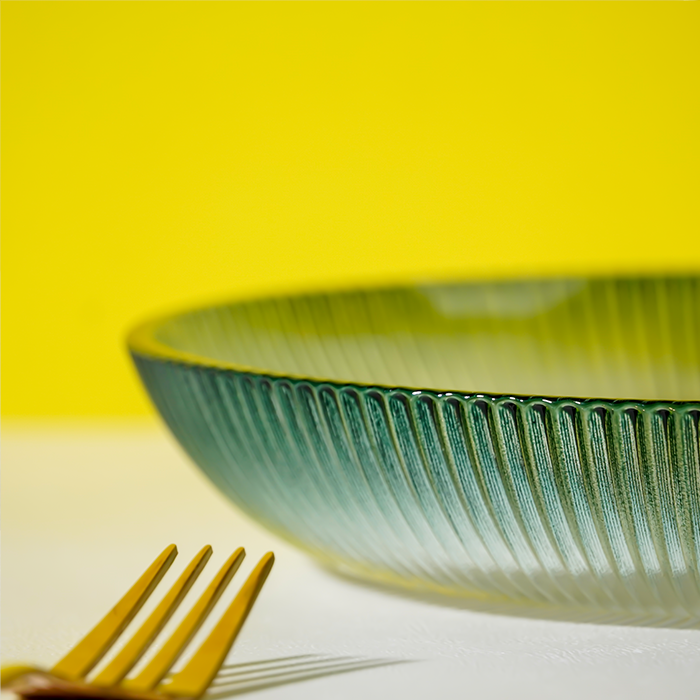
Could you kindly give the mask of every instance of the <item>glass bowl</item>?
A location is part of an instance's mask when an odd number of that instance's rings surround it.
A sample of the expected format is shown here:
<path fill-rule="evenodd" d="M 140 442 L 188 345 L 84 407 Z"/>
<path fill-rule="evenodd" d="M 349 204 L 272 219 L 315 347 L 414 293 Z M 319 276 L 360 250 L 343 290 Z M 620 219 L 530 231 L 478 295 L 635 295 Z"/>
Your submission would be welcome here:
<path fill-rule="evenodd" d="M 302 295 L 224 304 L 146 323 L 129 336 L 130 351 L 153 402 L 180 443 L 210 479 L 245 513 L 332 567 L 362 578 L 452 595 L 537 602 L 542 604 L 700 620 L 700 277 L 631 279 L 585 279 L 409 285 L 405 287 Z"/>

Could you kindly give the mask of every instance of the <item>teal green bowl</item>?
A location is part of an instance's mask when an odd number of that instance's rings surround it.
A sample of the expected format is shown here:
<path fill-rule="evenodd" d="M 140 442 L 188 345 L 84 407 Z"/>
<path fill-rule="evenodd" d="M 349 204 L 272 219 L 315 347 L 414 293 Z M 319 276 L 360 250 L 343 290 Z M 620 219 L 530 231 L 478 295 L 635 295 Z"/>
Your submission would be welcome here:
<path fill-rule="evenodd" d="M 252 518 L 331 566 L 360 577 L 434 592 L 700 620 L 700 277 L 653 279 L 595 279 L 415 285 L 398 288 L 294 296 L 224 304 L 150 322 L 132 332 L 130 351 L 154 404 L 186 451 L 218 488 Z"/>

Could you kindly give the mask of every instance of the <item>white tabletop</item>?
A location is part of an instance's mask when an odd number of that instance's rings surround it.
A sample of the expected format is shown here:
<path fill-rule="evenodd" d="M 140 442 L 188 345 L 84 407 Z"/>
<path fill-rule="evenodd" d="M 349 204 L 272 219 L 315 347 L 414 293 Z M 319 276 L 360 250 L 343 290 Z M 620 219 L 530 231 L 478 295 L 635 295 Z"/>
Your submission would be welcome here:
<path fill-rule="evenodd" d="M 3 434 L 3 489 L 2 642 L 3 662 L 27 661 L 51 665 L 110 608 L 162 548 L 174 541 L 181 552 L 162 585 L 174 579 L 198 549 L 209 542 L 215 555 L 196 586 L 200 590 L 231 550 L 244 545 L 249 556 L 220 605 L 225 606 L 248 571 L 266 550 L 275 550 L 276 565 L 228 659 L 214 698 L 225 698 L 253 689 L 253 697 L 261 699 L 404 698 L 547 699 L 608 698 L 696 700 L 700 695 L 700 631 L 574 622 L 563 612 L 555 619 L 538 619 L 536 610 L 482 608 L 468 602 L 423 600 L 352 582 L 324 571 L 304 555 L 263 530 L 234 509 L 188 461 L 164 430 L 155 424 L 112 423 L 95 426 L 5 426 Z"/>

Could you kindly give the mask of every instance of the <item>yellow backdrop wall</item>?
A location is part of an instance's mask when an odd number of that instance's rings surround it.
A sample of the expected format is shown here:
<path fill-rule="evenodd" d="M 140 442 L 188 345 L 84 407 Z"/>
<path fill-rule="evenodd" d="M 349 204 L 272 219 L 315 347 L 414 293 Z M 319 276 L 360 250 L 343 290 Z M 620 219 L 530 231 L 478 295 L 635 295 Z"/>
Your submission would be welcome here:
<path fill-rule="evenodd" d="M 123 336 L 131 324 L 151 313 L 212 298 L 388 278 L 471 276 L 518 276 L 651 271 L 700 270 L 700 3 L 47 3 L 5 2 L 2 6 L 3 409 L 6 416 L 139 414 L 149 410 L 124 352 Z"/>

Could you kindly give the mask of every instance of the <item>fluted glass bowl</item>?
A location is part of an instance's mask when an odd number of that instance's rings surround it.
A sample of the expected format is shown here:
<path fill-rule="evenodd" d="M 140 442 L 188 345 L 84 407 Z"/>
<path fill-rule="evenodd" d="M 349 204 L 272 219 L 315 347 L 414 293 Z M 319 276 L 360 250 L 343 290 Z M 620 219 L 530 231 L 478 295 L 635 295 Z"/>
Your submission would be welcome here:
<path fill-rule="evenodd" d="M 329 565 L 361 577 L 442 593 L 700 619 L 700 277 L 655 279 L 584 279 L 415 285 L 398 288 L 306 295 L 225 304 L 151 322 L 134 331 L 129 340 L 132 356 L 156 407 L 192 459 L 241 510 Z"/>

